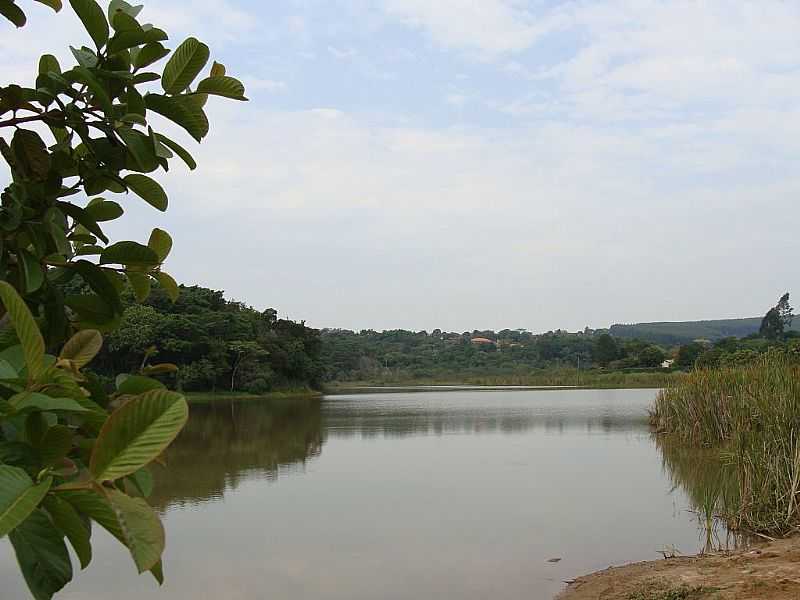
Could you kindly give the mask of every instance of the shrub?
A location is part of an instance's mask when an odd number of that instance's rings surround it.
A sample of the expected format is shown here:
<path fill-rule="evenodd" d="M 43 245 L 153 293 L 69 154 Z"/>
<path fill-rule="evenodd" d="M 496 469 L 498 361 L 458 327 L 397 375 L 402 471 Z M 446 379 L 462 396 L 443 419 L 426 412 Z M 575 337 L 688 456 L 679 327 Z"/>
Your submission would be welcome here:
<path fill-rule="evenodd" d="M 10 168 L 11 183 L 4 188 L 0 208 L 0 489 L 0 539 L 8 535 L 29 588 L 36 600 L 48 600 L 74 577 L 66 539 L 83 569 L 92 561 L 90 522 L 98 524 L 128 547 L 139 573 L 149 571 L 161 583 L 164 529 L 145 499 L 153 488 L 149 468 L 180 431 L 189 416 L 186 400 L 151 376 L 174 372 L 173 364 L 142 366 L 137 373 L 116 375 L 114 392 L 108 395 L 103 383 L 83 370 L 102 347 L 102 335 L 119 327 L 123 311 L 120 293 L 127 285 L 141 302 L 156 284 L 175 300 L 178 284 L 162 269 L 173 243 L 168 233 L 154 228 L 146 244 L 128 240 L 111 243 L 101 224 L 117 219 L 125 212 L 119 203 L 99 196 L 131 192 L 160 211 L 167 210 L 167 194 L 149 174 L 168 165 L 176 155 L 193 170 L 196 162 L 182 146 L 155 130 L 158 115 L 172 121 L 200 142 L 209 130 L 203 107 L 210 94 L 243 100 L 244 87 L 216 62 L 192 91 L 190 87 L 208 61 L 209 48 L 193 37 L 183 41 L 172 53 L 161 43 L 167 39 L 165 31 L 136 21 L 140 9 L 120 0 L 111 0 L 107 15 L 94 0 L 69 0 L 91 39 L 93 47 L 72 48 L 78 64 L 64 71 L 53 54 L 41 56 L 34 88 L 11 84 L 0 88 L 0 129 L 10 137 L 0 137 L 0 153 Z M 12 1 L 0 2 L 0 13 L 19 27 L 25 24 L 25 13 Z M 160 73 L 146 69 L 170 56 Z M 38 0 L 59 11 L 61 0 Z M 160 80 L 163 94 L 145 84 Z"/>

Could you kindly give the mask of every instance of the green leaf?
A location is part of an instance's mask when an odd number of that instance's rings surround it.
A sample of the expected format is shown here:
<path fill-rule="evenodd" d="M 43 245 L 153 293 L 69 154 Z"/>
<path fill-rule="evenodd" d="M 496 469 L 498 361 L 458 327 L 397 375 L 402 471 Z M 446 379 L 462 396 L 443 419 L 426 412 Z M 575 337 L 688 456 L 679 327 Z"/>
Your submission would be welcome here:
<path fill-rule="evenodd" d="M 11 147 L 12 151 L 21 164 L 27 176 L 40 180 L 44 179 L 47 175 L 51 166 L 51 159 L 46 146 L 40 136 L 34 131 L 23 129 L 17 129 L 14 133 L 12 140 Z"/>
<path fill-rule="evenodd" d="M 133 271 L 127 271 L 126 274 L 133 290 L 137 302 L 144 302 L 149 296 L 151 289 L 150 277 L 146 274 Z"/>
<path fill-rule="evenodd" d="M 75 270 L 94 292 L 96 292 L 111 311 L 112 315 L 116 314 L 121 315 L 123 311 L 123 308 L 119 293 L 114 284 L 108 277 L 105 271 L 95 264 L 85 260 L 79 260 L 69 265 Z M 104 253 L 109 249 L 107 248 L 102 251 Z"/>
<path fill-rule="evenodd" d="M 28 474 L 22 469 L 6 465 L 0 465 L 0 539 L 21 524 L 34 511 L 49 489 L 53 480 L 49 477 L 37 485 L 33 482 Z"/>
<path fill-rule="evenodd" d="M 161 559 L 165 544 L 165 534 L 163 526 L 158 516 L 143 498 L 133 498 L 113 488 L 107 488 L 105 493 L 121 527 L 126 542 L 139 572 L 142 573 L 153 568 Z"/>
<path fill-rule="evenodd" d="M 215 76 L 203 79 L 197 84 L 196 92 L 221 96 L 237 100 L 244 101 L 248 99 L 244 96 L 245 90 L 244 85 L 238 80 L 232 77 L 226 76 Z"/>
<path fill-rule="evenodd" d="M 55 204 L 61 211 L 100 239 L 105 243 L 109 241 L 96 221 L 91 215 L 89 211 L 78 206 L 67 202 L 59 201 Z"/>
<path fill-rule="evenodd" d="M 191 170 L 195 169 L 197 165 L 191 154 L 178 144 L 172 140 L 161 134 L 156 133 L 156 138 L 162 143 L 169 148 L 182 159 Z"/>
<path fill-rule="evenodd" d="M 54 523 L 68 538 L 79 559 L 81 568 L 85 569 L 90 563 L 92 558 L 92 552 L 90 540 L 91 532 L 88 521 L 84 521 L 72 505 L 59 497 L 51 494 L 46 497 L 43 504 Z"/>
<path fill-rule="evenodd" d="M 143 72 L 137 74 L 132 78 L 131 82 L 136 85 L 140 84 L 159 80 L 161 76 L 157 73 L 151 72 Z"/>
<path fill-rule="evenodd" d="M 6 360 L 0 359 L 0 380 L 5 379 L 15 379 L 18 377 L 18 373 L 10 363 Z"/>
<path fill-rule="evenodd" d="M 154 486 L 154 482 L 152 474 L 148 468 L 144 467 L 131 475 L 127 478 L 131 483 L 139 495 L 144 498 L 148 498 L 152 493 Z"/>
<path fill-rule="evenodd" d="M 141 48 L 133 61 L 133 65 L 137 70 L 148 66 L 156 62 L 169 54 L 169 50 L 160 43 L 155 41 L 146 44 Z"/>
<path fill-rule="evenodd" d="M 17 254 L 18 259 L 20 260 L 24 283 L 24 291 L 29 294 L 39 289 L 44 281 L 44 272 L 39 262 L 36 257 L 26 250 L 20 249 Z"/>
<path fill-rule="evenodd" d="M 108 331 L 117 325 L 120 319 L 120 314 L 115 311 L 112 307 L 97 294 L 84 294 L 82 295 L 70 295 L 65 298 L 65 305 L 72 309 L 79 317 L 79 327 L 84 328 L 95 328 L 101 331 Z"/>
<path fill-rule="evenodd" d="M 94 100 L 98 102 L 104 113 L 109 116 L 113 115 L 113 109 L 111 101 L 105 89 L 87 67 L 79 66 L 73 69 L 77 79 L 87 86 L 94 96 Z M 94 0 L 85 0 L 92 2 Z"/>
<path fill-rule="evenodd" d="M 48 428 L 44 434 L 39 445 L 42 465 L 47 468 L 57 467 L 67 455 L 72 448 L 73 434 L 72 430 L 65 425 L 57 424 L 52 427 Z"/>
<path fill-rule="evenodd" d="M 147 123 L 146 119 L 142 115 L 135 113 L 128 113 L 118 118 L 121 122 L 129 124 L 133 124 L 146 125 Z"/>
<path fill-rule="evenodd" d="M 124 494 L 115 490 L 110 490 L 106 497 L 100 496 L 96 491 L 58 491 L 56 495 L 68 502 L 80 513 L 86 515 L 96 522 L 130 550 L 139 571 L 150 569 L 158 570 L 159 559 L 152 563 L 154 555 L 163 553 L 163 528 L 154 513 L 143 499 L 121 498 Z"/>
<path fill-rule="evenodd" d="M 62 0 L 34 0 L 51 8 L 56 12 L 60 11 L 62 7 Z"/>
<path fill-rule="evenodd" d="M 188 417 L 188 407 L 183 396 L 175 392 L 159 389 L 149 391 L 127 402 L 114 411 L 109 417 L 98 435 L 90 460 L 89 470 L 97 481 L 110 481 L 131 474 L 149 463 L 161 454 L 182 429 Z"/>
<path fill-rule="evenodd" d="M 194 80 L 206 64 L 210 54 L 207 46 L 195 38 L 190 37 L 180 44 L 175 50 L 166 65 L 162 74 L 162 88 L 169 94 L 177 94 L 185 90 Z"/>
<path fill-rule="evenodd" d="M 161 287 L 165 291 L 172 302 L 176 301 L 179 295 L 179 288 L 177 282 L 168 273 L 161 271 L 154 274 Z"/>
<path fill-rule="evenodd" d="M 96 222 L 104 222 L 113 220 L 118 218 L 124 214 L 123 208 L 117 203 L 113 201 L 108 201 L 102 200 L 98 202 L 93 202 L 88 205 L 85 210 L 88 215 Z"/>
<path fill-rule="evenodd" d="M 117 389 L 118 393 L 122 395 L 140 395 L 151 390 L 166 389 L 162 383 L 155 379 L 138 375 L 129 375 L 118 382 Z"/>
<path fill-rule="evenodd" d="M 70 0 L 70 4 L 95 43 L 98 49 L 102 48 L 108 40 L 109 34 L 109 27 L 104 12 L 94 0 Z"/>
<path fill-rule="evenodd" d="M 145 101 L 147 108 L 169 119 L 187 131 L 193 138 L 199 142 L 207 135 L 209 128 L 208 120 L 201 106 L 191 101 L 189 96 L 172 97 L 156 94 L 145 94 Z"/>
<path fill-rule="evenodd" d="M 165 260 L 171 251 L 173 243 L 171 236 L 165 231 L 158 228 L 154 228 L 151 233 L 147 246 L 154 250 L 162 263 Z"/>
<path fill-rule="evenodd" d="M 80 49 L 70 46 L 70 50 L 80 66 L 88 68 L 93 68 L 97 66 L 99 60 L 97 55 L 90 49 L 86 47 L 81 47 Z"/>
<path fill-rule="evenodd" d="M 103 341 L 102 336 L 98 330 L 85 329 L 74 334 L 67 342 L 62 349 L 58 358 L 71 360 L 79 369 L 87 364 L 95 357 L 102 347 Z"/>
<path fill-rule="evenodd" d="M 56 57 L 50 54 L 45 54 L 40 57 L 38 69 L 39 74 L 55 73 L 59 75 L 61 74 L 61 69 L 58 61 Z"/>
<path fill-rule="evenodd" d="M 14 548 L 17 559 L 26 582 L 35 600 L 50 600 L 54 594 L 62 589 L 73 577 L 72 567 L 63 534 L 55 528 L 50 520 L 43 511 L 37 510 L 21 525 L 10 534 L 9 538 Z"/>
<path fill-rule="evenodd" d="M 146 107 L 144 101 L 144 99 L 134 86 L 129 86 L 126 99 L 127 108 L 127 112 L 140 115 L 146 118 Z"/>
<path fill-rule="evenodd" d="M 132 169 L 140 171 L 149 172 L 155 170 L 158 165 L 152 144 L 150 138 L 137 130 L 126 127 L 122 127 L 116 131 L 124 142 L 136 164 L 131 166 Z"/>
<path fill-rule="evenodd" d="M 75 400 L 71 398 L 52 397 L 39 392 L 22 392 L 13 396 L 9 399 L 9 403 L 19 412 L 31 408 L 42 411 L 87 412 L 87 409 L 82 406 Z"/>
<path fill-rule="evenodd" d="M 105 248 L 100 258 L 100 264 L 118 264 L 130 266 L 138 266 L 151 267 L 159 264 L 159 260 L 157 255 L 153 250 L 148 247 L 132 241 L 121 241 Z"/>
<path fill-rule="evenodd" d="M 221 77 L 226 75 L 226 71 L 225 66 L 218 62 L 214 61 L 210 70 L 210 77 Z"/>
<path fill-rule="evenodd" d="M 23 11 L 11 0 L 0 0 L 0 14 L 5 17 L 17 27 L 23 27 L 26 23 L 26 17 Z"/>
<path fill-rule="evenodd" d="M 10 317 L 23 349 L 29 374 L 36 379 L 44 369 L 44 341 L 31 312 L 17 292 L 8 282 L 0 281 L 0 298 Z"/>
<path fill-rule="evenodd" d="M 8 363 L 18 374 L 25 368 L 25 358 L 24 351 L 21 345 L 13 345 L 0 352 L 0 359 Z"/>
<path fill-rule="evenodd" d="M 134 6 L 123 0 L 111 0 L 111 1 L 108 7 L 108 22 L 114 24 L 114 18 L 119 10 L 120 11 L 132 17 L 136 18 L 143 8 L 143 6 L 139 5 Z"/>
<path fill-rule="evenodd" d="M 160 184 L 151 178 L 141 174 L 130 174 L 124 177 L 125 184 L 135 193 L 147 202 L 162 212 L 166 210 L 168 205 L 168 200 L 166 194 Z"/>

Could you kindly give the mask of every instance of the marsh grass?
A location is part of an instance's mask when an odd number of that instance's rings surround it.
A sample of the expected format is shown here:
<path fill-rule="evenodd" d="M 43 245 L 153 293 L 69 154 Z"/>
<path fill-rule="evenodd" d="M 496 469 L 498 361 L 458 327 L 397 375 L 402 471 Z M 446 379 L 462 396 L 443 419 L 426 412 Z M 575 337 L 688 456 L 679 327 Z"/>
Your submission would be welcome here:
<path fill-rule="evenodd" d="M 768 353 L 754 363 L 746 366 L 713 370 L 697 370 L 660 392 L 651 413 L 651 422 L 655 429 L 685 444 L 716 449 L 723 464 L 728 465 L 735 475 L 735 493 L 728 492 L 724 506 L 729 527 L 771 535 L 785 534 L 795 529 L 800 522 L 800 444 L 798 438 L 800 431 L 800 367 L 794 357 L 776 353 Z"/>

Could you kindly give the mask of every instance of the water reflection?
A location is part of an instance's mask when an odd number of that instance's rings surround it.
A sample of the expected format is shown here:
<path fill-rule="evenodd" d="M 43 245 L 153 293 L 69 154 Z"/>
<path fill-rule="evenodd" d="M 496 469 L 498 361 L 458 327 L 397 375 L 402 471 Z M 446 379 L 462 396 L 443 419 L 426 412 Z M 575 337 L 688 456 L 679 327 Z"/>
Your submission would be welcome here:
<path fill-rule="evenodd" d="M 250 600 L 257 598 L 356 600 L 446 597 L 503 600 L 551 600 L 569 578 L 614 564 L 659 558 L 658 549 L 673 546 L 685 554 L 697 552 L 705 542 L 703 530 L 686 510 L 702 504 L 704 498 L 694 457 L 653 442 L 647 423 L 647 410 L 656 394 L 651 390 L 574 390 L 477 392 L 464 390 L 449 392 L 373 394 L 275 402 L 255 401 L 192 407 L 191 422 L 167 454 L 168 468 L 158 470 L 155 503 L 163 514 L 169 538 L 165 558 L 167 582 L 157 593 L 162 600 Z M 95 563 L 62 593 L 63 600 L 102 600 L 112 586 L 117 600 L 134 600 L 155 593 L 151 578 L 137 577 L 128 557 L 114 540 L 97 528 Z M 25 598 L 24 586 L 7 545 L 0 544 L 1 598 Z"/>
<path fill-rule="evenodd" d="M 241 482 L 250 478 L 276 479 L 281 472 L 289 472 L 302 467 L 321 452 L 323 441 L 320 405 L 322 400 L 316 398 L 302 398 L 290 400 L 230 401 L 191 406 L 191 417 L 182 433 L 166 453 L 167 469 L 154 468 L 156 487 L 151 503 L 160 509 L 221 499 L 227 490 L 236 490 Z"/>
<path fill-rule="evenodd" d="M 323 405 L 325 428 L 332 436 L 394 437 L 453 434 L 476 434 L 498 432 L 510 434 L 537 431 L 548 433 L 601 433 L 647 431 L 647 411 L 638 394 L 621 395 L 615 390 L 552 390 L 535 392 L 498 390 L 494 392 L 478 391 L 376 394 L 366 397 L 358 395 L 335 396 Z"/>
<path fill-rule="evenodd" d="M 662 467 L 675 488 L 679 488 L 686 496 L 690 505 L 689 509 L 695 513 L 704 536 L 704 552 L 736 549 L 750 542 L 745 536 L 734 534 L 728 530 L 727 525 L 730 516 L 738 504 L 738 484 L 736 471 L 718 450 L 690 447 L 665 435 L 653 435 L 654 442 L 662 457 Z"/>

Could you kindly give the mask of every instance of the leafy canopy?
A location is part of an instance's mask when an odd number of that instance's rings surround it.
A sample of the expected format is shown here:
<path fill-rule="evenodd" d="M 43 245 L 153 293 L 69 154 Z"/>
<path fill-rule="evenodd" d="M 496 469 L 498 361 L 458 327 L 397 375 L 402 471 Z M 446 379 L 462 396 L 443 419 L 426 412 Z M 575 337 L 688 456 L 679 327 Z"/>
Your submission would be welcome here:
<path fill-rule="evenodd" d="M 143 7 L 112 0 L 105 11 L 95 0 L 68 0 L 86 30 L 90 44 L 71 48 L 76 64 L 64 69 L 52 54 L 41 56 L 33 88 L 14 83 L 0 87 L 0 153 L 10 169 L 10 182 L 0 194 L 0 539 L 8 536 L 33 598 L 48 600 L 74 577 L 67 541 L 84 569 L 92 562 L 91 521 L 107 530 L 128 548 L 139 572 L 150 571 L 159 582 L 163 581 L 162 556 L 166 538 L 158 516 L 145 501 L 153 486 L 149 467 L 179 433 L 189 416 L 185 398 L 146 375 L 174 370 L 172 365 L 151 365 L 138 374 L 119 374 L 111 394 L 89 373 L 82 371 L 102 348 L 102 332 L 110 332 L 119 326 L 123 310 L 120 293 L 129 286 L 141 302 L 155 285 L 175 300 L 179 286 L 162 268 L 173 246 L 169 233 L 155 228 L 146 242 L 110 240 L 104 225 L 124 216 L 124 204 L 135 196 L 162 212 L 169 206 L 166 192 L 153 176 L 160 169 L 167 170 L 176 156 L 193 170 L 196 163 L 184 146 L 155 130 L 169 120 L 200 142 L 210 129 L 204 108 L 210 94 L 244 101 L 244 87 L 215 62 L 203 78 L 210 52 L 204 44 L 191 36 L 169 51 L 167 32 L 137 19 Z M 27 21 L 23 10 L 12 0 L 0 0 L 0 14 L 19 28 Z M 62 0 L 36 0 L 59 12 Z"/>

